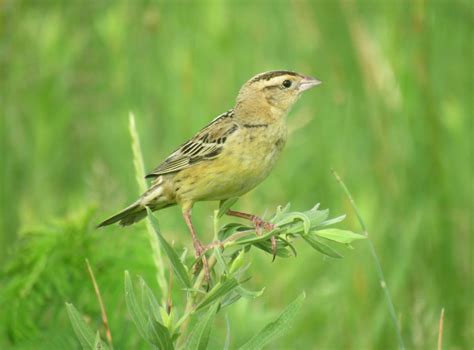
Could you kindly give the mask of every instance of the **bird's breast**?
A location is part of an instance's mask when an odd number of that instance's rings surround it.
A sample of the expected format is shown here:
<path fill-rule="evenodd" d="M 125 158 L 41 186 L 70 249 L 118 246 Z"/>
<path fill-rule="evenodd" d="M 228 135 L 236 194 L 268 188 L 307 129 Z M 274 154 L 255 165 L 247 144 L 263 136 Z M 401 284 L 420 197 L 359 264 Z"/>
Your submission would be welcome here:
<path fill-rule="evenodd" d="M 188 200 L 192 201 L 205 200 L 219 200 L 241 195 L 251 190 L 268 176 L 280 155 L 286 140 L 286 130 L 285 126 L 268 125 L 256 127 L 241 128 L 227 140 L 219 157 L 208 162 L 204 162 L 184 170 L 176 175 L 176 181 L 181 181 L 180 186 L 176 188 L 176 194 L 178 201 Z"/>

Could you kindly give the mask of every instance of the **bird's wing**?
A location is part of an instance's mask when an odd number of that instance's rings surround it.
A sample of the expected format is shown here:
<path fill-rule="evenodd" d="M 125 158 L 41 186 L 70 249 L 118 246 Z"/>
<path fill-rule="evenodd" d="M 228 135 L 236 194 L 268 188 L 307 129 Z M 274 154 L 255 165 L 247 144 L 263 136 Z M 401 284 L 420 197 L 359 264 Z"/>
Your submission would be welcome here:
<path fill-rule="evenodd" d="M 233 119 L 233 109 L 214 119 L 211 123 L 204 128 L 190 140 L 182 145 L 163 162 L 145 177 L 151 178 L 160 176 L 166 174 L 177 172 L 203 161 L 214 159 L 221 153 L 228 136 L 235 132 L 240 127 Z"/>

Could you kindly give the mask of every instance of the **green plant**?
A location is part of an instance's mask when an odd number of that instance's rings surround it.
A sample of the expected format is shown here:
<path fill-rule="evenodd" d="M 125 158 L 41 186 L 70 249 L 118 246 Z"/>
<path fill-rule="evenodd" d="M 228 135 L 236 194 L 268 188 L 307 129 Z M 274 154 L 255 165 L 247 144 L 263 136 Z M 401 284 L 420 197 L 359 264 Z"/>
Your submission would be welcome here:
<path fill-rule="evenodd" d="M 319 210 L 319 204 L 304 212 L 291 212 L 289 204 L 284 207 L 279 207 L 269 221 L 275 225 L 274 229 L 268 232 L 259 232 L 254 227 L 239 223 L 229 223 L 220 227 L 219 219 L 237 199 L 233 198 L 223 203 L 220 209 L 214 212 L 214 240 L 209 246 L 208 255 L 210 278 L 206 281 L 204 270 L 193 272 L 193 267 L 198 266 L 198 261 L 187 256 L 187 251 L 180 252 L 170 244 L 162 234 L 156 217 L 148 210 L 148 229 L 158 241 L 159 245 L 151 239 L 151 246 L 155 256 L 162 262 L 156 265 L 162 280 L 166 266 L 162 260 L 161 248 L 168 259 L 170 277 L 176 277 L 181 286 L 179 293 L 185 293 L 185 305 L 175 305 L 171 283 L 158 283 L 160 289 L 158 299 L 142 277 L 138 279 L 138 287 L 134 284 L 128 271 L 125 272 L 125 298 L 128 311 L 140 334 L 151 347 L 158 349 L 207 349 L 213 322 L 217 314 L 223 312 L 242 297 L 252 299 L 263 295 L 264 288 L 258 291 L 247 290 L 245 283 L 251 278 L 247 272 L 250 263 L 246 261 L 246 253 L 251 249 L 258 249 L 267 254 L 282 258 L 288 258 L 297 255 L 294 243 L 298 240 L 303 241 L 320 253 L 332 258 L 342 258 L 342 255 L 331 246 L 337 244 L 349 247 L 353 241 L 367 238 L 363 235 L 330 227 L 344 219 L 344 215 L 329 219 L 329 210 Z M 276 320 L 270 323 L 243 345 L 240 349 L 259 349 L 283 334 L 290 326 L 305 297 L 303 292 L 281 314 Z M 67 304 L 68 315 L 83 348 L 103 349 L 108 347 L 102 341 L 98 332 L 93 332 L 81 318 L 79 313 L 72 304 Z M 130 122 L 135 164 L 141 164 L 141 153 L 133 116 L 131 114 Z M 272 249 L 271 238 L 276 238 L 276 251 Z M 136 166 L 138 176 L 142 167 Z"/>
<path fill-rule="evenodd" d="M 255 298 L 261 296 L 264 290 L 252 291 L 245 288 L 245 283 L 250 277 L 246 274 L 249 264 L 246 260 L 246 253 L 251 249 L 259 249 L 272 256 L 271 237 L 275 237 L 277 241 L 276 256 L 282 258 L 288 258 L 296 255 L 295 241 L 302 240 L 321 253 L 333 258 L 343 257 L 330 244 L 350 245 L 353 241 L 366 238 L 361 235 L 348 231 L 327 227 L 343 220 L 344 216 L 329 219 L 329 210 L 319 210 L 317 206 L 305 212 L 290 212 L 288 205 L 283 208 L 279 207 L 270 221 L 277 226 L 274 230 L 258 235 L 252 227 L 238 223 L 232 223 L 219 227 L 218 220 L 221 212 L 216 211 L 214 216 L 215 240 L 210 244 L 209 265 L 211 272 L 211 279 L 206 281 L 203 270 L 196 274 L 192 271 L 196 261 L 172 247 L 162 234 L 155 216 L 149 210 L 148 217 L 170 264 L 172 273 L 181 284 L 181 292 L 186 294 L 186 302 L 184 306 L 175 306 L 169 290 L 161 290 L 158 299 L 143 278 L 139 278 L 138 287 L 134 285 L 129 272 L 125 272 L 125 297 L 129 313 L 142 337 L 154 348 L 163 349 L 183 348 L 190 349 L 205 349 L 208 343 L 213 321 L 217 313 L 223 311 L 241 298 Z M 268 325 L 259 333 L 242 346 L 242 349 L 258 349 L 282 334 L 290 325 L 304 298 L 304 292 L 285 309 L 278 319 Z M 77 335 L 81 340 L 81 344 L 106 346 L 96 338 L 96 333 L 89 329 L 77 316 L 77 312 L 72 305 L 68 304 L 69 315 Z M 194 320 L 194 326 L 189 328 L 190 322 Z M 163 303 L 158 302 L 159 298 L 168 302 Z"/>

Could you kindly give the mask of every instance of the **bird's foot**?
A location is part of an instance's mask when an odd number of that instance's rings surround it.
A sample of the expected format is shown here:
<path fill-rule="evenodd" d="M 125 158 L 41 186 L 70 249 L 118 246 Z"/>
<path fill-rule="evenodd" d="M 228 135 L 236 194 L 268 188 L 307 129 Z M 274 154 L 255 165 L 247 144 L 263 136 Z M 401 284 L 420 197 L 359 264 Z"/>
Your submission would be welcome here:
<path fill-rule="evenodd" d="M 272 236 L 271 238 L 272 250 L 272 254 L 273 254 L 272 258 L 272 262 L 274 261 L 276 257 L 277 247 L 277 242 L 275 236 Z"/>
<path fill-rule="evenodd" d="M 260 236 L 262 233 L 261 229 L 263 229 L 266 231 L 272 231 L 276 227 L 274 224 L 264 220 L 257 216 L 253 215 L 251 220 L 255 226 L 256 232 L 256 234 Z"/>
<path fill-rule="evenodd" d="M 266 231 L 271 231 L 275 229 L 276 225 L 272 223 L 265 221 L 257 216 L 253 216 L 252 221 L 254 223 L 256 231 L 257 236 L 263 235 L 262 234 L 261 230 L 262 228 Z M 276 257 L 277 247 L 277 242 L 275 236 L 272 236 L 271 239 L 273 257 L 272 258 L 272 262 L 274 261 Z"/>

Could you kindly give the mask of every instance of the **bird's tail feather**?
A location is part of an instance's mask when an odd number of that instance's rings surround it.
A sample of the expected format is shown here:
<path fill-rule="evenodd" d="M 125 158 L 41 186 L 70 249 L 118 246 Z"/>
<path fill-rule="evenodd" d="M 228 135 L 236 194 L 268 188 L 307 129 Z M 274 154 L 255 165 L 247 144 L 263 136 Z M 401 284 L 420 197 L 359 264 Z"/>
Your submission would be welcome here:
<path fill-rule="evenodd" d="M 135 223 L 141 220 L 147 216 L 146 207 L 149 207 L 152 211 L 161 209 L 176 204 L 175 200 L 170 200 L 168 196 L 164 195 L 165 186 L 163 186 L 163 178 L 161 178 L 152 186 L 135 202 L 118 213 L 99 224 L 98 227 L 101 227 L 113 224 L 117 222 L 122 226 L 127 226 Z"/>
<path fill-rule="evenodd" d="M 117 222 L 122 226 L 127 226 L 139 221 L 143 219 L 147 215 L 145 207 L 141 205 L 139 200 L 113 216 L 104 221 L 97 226 L 98 228 L 101 227 L 113 224 Z"/>

